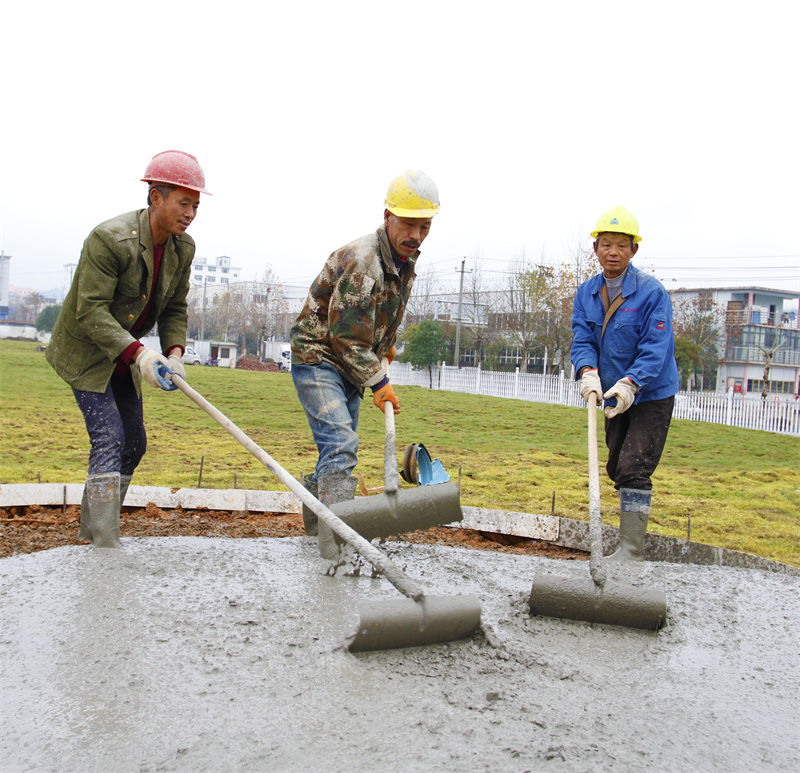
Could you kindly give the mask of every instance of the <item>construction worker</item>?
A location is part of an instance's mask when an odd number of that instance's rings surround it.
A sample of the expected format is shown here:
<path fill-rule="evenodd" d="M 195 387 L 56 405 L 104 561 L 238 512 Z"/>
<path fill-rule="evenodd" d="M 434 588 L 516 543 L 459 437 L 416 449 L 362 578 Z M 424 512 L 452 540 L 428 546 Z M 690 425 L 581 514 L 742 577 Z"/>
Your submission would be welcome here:
<path fill-rule="evenodd" d="M 593 393 L 599 404 L 605 398 L 605 433 L 608 450 L 607 473 L 620 493 L 620 545 L 610 558 L 617 560 L 642 560 L 642 551 L 651 505 L 651 477 L 660 459 L 666 440 L 679 380 L 674 351 L 671 301 L 664 286 L 653 277 L 637 270 L 631 263 L 641 240 L 637 219 L 624 207 L 616 207 L 600 217 L 592 234 L 595 252 L 603 271 L 579 286 L 575 299 L 572 319 L 573 339 L 571 358 L 580 386 L 581 396 L 588 402 Z"/>
<path fill-rule="evenodd" d="M 391 182 L 386 197 L 383 224 L 375 231 L 333 252 L 310 288 L 307 300 L 291 331 L 292 375 L 299 400 L 304 407 L 319 454 L 313 475 L 303 477 L 303 485 L 325 505 L 353 499 L 357 480 L 351 474 L 357 463 L 359 405 L 366 388 L 371 388 L 374 405 L 382 410 L 388 401 L 397 414 L 401 406 L 390 382 L 384 358 L 390 363 L 395 355 L 395 342 L 416 274 L 415 268 L 420 246 L 430 231 L 433 216 L 439 211 L 438 188 L 432 179 L 420 171 L 406 171 Z M 317 518 L 304 507 L 304 521 L 307 534 L 317 534 Z M 326 556 L 323 543 L 330 531 L 319 526 L 320 551 Z"/>
<path fill-rule="evenodd" d="M 86 239 L 73 280 L 52 333 L 45 356 L 61 378 L 70 385 L 84 417 L 91 444 L 88 473 L 82 501 L 79 539 L 91 541 L 96 547 L 120 548 L 120 510 L 133 474 L 146 449 L 140 380 L 168 392 L 176 388 L 166 374 L 186 375 L 181 359 L 185 348 L 187 324 L 187 298 L 191 265 L 195 250 L 194 241 L 185 232 L 196 216 L 201 192 L 206 194 L 204 175 L 194 155 L 171 149 L 153 156 L 142 180 L 148 183 L 147 208 L 120 215 L 97 226 Z M 137 338 L 146 335 L 157 322 L 162 352 L 145 347 Z"/>

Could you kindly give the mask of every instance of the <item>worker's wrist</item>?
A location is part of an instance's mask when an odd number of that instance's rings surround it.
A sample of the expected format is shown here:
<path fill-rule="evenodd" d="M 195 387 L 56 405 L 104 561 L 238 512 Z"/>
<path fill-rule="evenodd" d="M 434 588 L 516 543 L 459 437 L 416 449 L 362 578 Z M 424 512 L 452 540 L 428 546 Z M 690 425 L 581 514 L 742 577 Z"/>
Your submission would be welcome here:
<path fill-rule="evenodd" d="M 140 350 L 145 348 L 140 341 L 134 341 L 119 355 L 118 360 L 127 365 L 133 364 L 136 360 L 140 352 Z"/>
<path fill-rule="evenodd" d="M 386 376 L 379 382 L 371 386 L 373 393 L 377 392 L 379 390 L 388 384 L 390 379 Z"/>
<path fill-rule="evenodd" d="M 584 366 L 580 369 L 578 377 L 582 377 L 585 373 L 589 371 L 593 371 L 597 372 L 598 371 L 597 367 L 588 366 Z"/>

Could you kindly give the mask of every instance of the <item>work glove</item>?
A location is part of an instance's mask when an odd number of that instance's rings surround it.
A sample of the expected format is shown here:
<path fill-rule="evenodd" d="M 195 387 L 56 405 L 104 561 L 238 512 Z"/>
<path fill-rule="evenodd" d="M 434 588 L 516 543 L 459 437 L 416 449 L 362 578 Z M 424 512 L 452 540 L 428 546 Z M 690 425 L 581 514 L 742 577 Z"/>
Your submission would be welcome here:
<path fill-rule="evenodd" d="M 397 354 L 396 348 L 394 345 L 389 348 L 385 354 L 385 358 L 387 359 L 388 363 L 390 363 L 396 358 Z"/>
<path fill-rule="evenodd" d="M 400 409 L 399 401 L 389 381 L 384 386 L 373 392 L 373 403 L 382 411 L 384 411 L 384 405 L 387 401 L 392 403 L 395 414 L 399 413 Z"/>
<path fill-rule="evenodd" d="M 181 355 L 170 354 L 167 359 L 169 366 L 175 374 L 186 380 L 186 374 Z"/>
<path fill-rule="evenodd" d="M 173 374 L 173 372 L 169 365 L 167 358 L 155 351 L 143 346 L 134 364 L 139 367 L 142 378 L 153 387 L 160 388 L 166 391 L 171 391 L 178 388 L 167 378 Z"/>
<path fill-rule="evenodd" d="M 597 368 L 586 368 L 580 378 L 580 394 L 583 400 L 588 403 L 591 394 L 595 392 L 598 406 L 602 402 L 603 396 L 601 381 L 599 377 L 599 372 Z"/>
<path fill-rule="evenodd" d="M 604 409 L 604 413 L 606 417 L 610 419 L 617 415 L 625 412 L 633 403 L 635 395 L 638 389 L 632 380 L 627 376 L 617 381 L 604 395 L 605 399 L 616 398 L 616 405 L 612 407 L 607 405 Z"/>

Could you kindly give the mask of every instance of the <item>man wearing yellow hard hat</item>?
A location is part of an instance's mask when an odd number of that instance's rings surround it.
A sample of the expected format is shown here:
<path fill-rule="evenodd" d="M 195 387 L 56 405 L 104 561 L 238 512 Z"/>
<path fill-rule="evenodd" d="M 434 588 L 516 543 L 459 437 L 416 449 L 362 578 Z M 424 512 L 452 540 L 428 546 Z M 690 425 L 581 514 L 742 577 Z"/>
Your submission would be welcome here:
<path fill-rule="evenodd" d="M 381 410 L 388 401 L 397 414 L 401 406 L 390 382 L 384 359 L 391 362 L 395 355 L 395 343 L 416 274 L 415 268 L 420 246 L 430 231 L 433 216 L 440 210 L 437 185 L 425 172 L 407 170 L 392 181 L 386 195 L 383 224 L 376 230 L 334 251 L 309 289 L 307 300 L 291 331 L 292 374 L 298 397 L 305 410 L 319 455 L 313 475 L 304 477 L 303 485 L 325 505 L 353 499 L 357 480 L 351 474 L 357 463 L 359 407 L 366 387 L 371 389 L 374 404 Z M 326 555 L 325 545 L 332 545 L 332 534 L 304 507 L 304 522 L 307 534 L 319 533 L 320 549 Z"/>
<path fill-rule="evenodd" d="M 608 451 L 607 472 L 620 494 L 620 546 L 609 558 L 617 560 L 643 560 L 642 549 L 650 511 L 652 490 L 651 477 L 660 459 L 666 440 L 679 381 L 674 349 L 671 300 L 664 286 L 653 277 L 638 270 L 631 262 L 638 249 L 641 239 L 637 219 L 624 207 L 616 207 L 600 217 L 592 234 L 595 252 L 603 271 L 580 285 L 575 298 L 572 321 L 573 337 L 571 360 L 580 383 L 581 396 L 588 402 L 594 393 L 599 403 L 605 398 L 605 432 Z"/>

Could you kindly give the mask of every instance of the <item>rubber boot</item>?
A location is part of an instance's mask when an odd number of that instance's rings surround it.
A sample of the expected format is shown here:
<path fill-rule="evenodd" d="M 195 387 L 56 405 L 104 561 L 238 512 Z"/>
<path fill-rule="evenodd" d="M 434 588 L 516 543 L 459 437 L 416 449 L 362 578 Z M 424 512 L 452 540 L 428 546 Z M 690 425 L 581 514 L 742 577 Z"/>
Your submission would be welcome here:
<path fill-rule="evenodd" d="M 303 523 L 306 535 L 311 536 L 316 536 L 318 532 L 318 520 L 316 514 L 303 503 L 302 508 Z M 310 492 L 315 498 L 318 497 L 318 487 L 316 481 L 312 481 L 310 476 L 302 475 L 300 482 L 306 490 Z"/>
<path fill-rule="evenodd" d="M 120 475 L 120 509 L 123 505 L 132 477 L 132 475 Z"/>
<path fill-rule="evenodd" d="M 354 498 L 357 480 L 348 473 L 335 473 L 319 478 L 317 482 L 318 499 L 328 507 L 339 502 L 348 501 Z M 318 544 L 321 556 L 329 560 L 336 560 L 339 556 L 339 549 L 334 533 L 323 523 L 318 521 Z"/>
<path fill-rule="evenodd" d="M 92 542 L 92 532 L 90 526 L 89 510 L 86 485 L 85 485 L 81 503 L 81 511 L 79 532 L 78 539 L 84 541 Z M 132 476 L 133 475 L 120 475 L 120 509 L 123 505 Z"/>
<path fill-rule="evenodd" d="M 643 544 L 648 522 L 651 505 L 651 490 L 628 489 L 622 488 L 619 493 L 620 497 L 620 525 L 619 529 L 620 541 L 619 546 L 615 552 L 608 556 L 609 560 L 622 561 L 643 561 Z"/>
<path fill-rule="evenodd" d="M 92 533 L 90 527 L 90 521 L 88 500 L 87 493 L 88 483 L 84 488 L 81 504 L 80 524 L 79 529 L 78 540 L 92 542 Z"/>
<path fill-rule="evenodd" d="M 119 526 L 120 518 L 120 474 L 115 472 L 90 475 L 87 477 L 85 493 L 87 500 L 89 515 L 89 526 L 94 546 L 100 548 L 122 548 L 119 539 L 120 530 Z"/>

